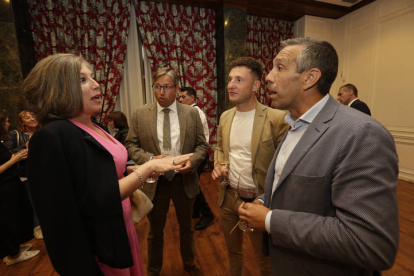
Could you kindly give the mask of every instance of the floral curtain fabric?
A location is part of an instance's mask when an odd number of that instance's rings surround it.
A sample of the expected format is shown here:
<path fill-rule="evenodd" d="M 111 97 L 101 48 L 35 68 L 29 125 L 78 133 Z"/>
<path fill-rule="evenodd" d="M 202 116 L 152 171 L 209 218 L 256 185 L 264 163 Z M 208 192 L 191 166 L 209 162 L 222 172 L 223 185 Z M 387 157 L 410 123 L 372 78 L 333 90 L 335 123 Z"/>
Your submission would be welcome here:
<path fill-rule="evenodd" d="M 273 60 L 280 49 L 280 42 L 293 37 L 293 30 L 294 22 L 281 20 L 270 18 L 247 15 L 247 56 L 252 57 L 262 62 L 264 67 L 261 88 L 257 96 L 258 101 L 266 105 L 270 105 L 270 100 L 267 93 L 267 86 L 265 82 L 265 76 L 269 73 L 273 66 Z"/>
<path fill-rule="evenodd" d="M 92 1 L 82 0 L 28 0 L 32 31 L 37 61 L 56 53 L 67 53 L 82 54 L 85 59 L 92 64 L 95 70 L 95 75 L 101 87 L 104 98 L 101 115 L 98 121 L 107 123 L 107 116 L 112 112 L 118 94 L 123 73 L 123 65 L 126 53 L 126 46 L 130 15 L 130 0 L 96 0 Z"/>
<path fill-rule="evenodd" d="M 217 94 L 216 68 L 215 10 L 209 9 L 164 3 L 158 3 L 135 0 L 136 13 L 139 28 L 147 54 L 154 72 L 159 68 L 164 67 L 170 67 L 178 73 L 179 77 L 180 87 L 189 86 L 194 88 L 197 92 L 197 104 L 206 114 L 210 129 L 210 144 L 216 144 L 216 92 Z"/>

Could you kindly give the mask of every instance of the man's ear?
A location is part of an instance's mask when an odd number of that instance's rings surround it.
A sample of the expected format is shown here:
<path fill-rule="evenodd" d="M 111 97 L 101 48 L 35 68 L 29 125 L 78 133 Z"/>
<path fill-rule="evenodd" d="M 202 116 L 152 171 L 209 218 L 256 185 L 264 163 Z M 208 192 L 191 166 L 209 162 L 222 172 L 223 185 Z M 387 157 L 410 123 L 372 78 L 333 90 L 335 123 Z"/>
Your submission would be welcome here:
<path fill-rule="evenodd" d="M 315 86 L 321 77 L 321 71 L 317 68 L 313 68 L 309 70 L 308 70 L 305 76 L 305 78 L 306 78 L 303 86 L 304 90 L 307 90 Z"/>
<path fill-rule="evenodd" d="M 256 92 L 260 89 L 260 84 L 261 84 L 260 80 L 256 80 L 255 82 L 254 80 L 253 87 L 253 91 Z"/>

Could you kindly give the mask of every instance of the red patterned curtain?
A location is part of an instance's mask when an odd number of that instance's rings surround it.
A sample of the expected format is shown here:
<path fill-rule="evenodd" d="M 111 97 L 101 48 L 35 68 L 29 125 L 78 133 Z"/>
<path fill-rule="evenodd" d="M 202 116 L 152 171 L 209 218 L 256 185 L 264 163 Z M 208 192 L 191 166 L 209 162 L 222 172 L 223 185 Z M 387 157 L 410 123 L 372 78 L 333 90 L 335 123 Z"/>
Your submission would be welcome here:
<path fill-rule="evenodd" d="M 59 53 L 67 53 L 82 54 L 84 58 L 92 64 L 95 70 L 95 75 L 101 87 L 104 97 L 101 116 L 98 120 L 107 123 L 107 116 L 112 112 L 118 94 L 123 73 L 123 65 L 126 53 L 126 46 L 130 16 L 130 0 L 96 0 L 92 1 L 82 0 L 28 0 L 32 31 L 37 60 L 40 60 L 52 54 Z"/>
<path fill-rule="evenodd" d="M 264 66 L 261 88 L 257 96 L 258 101 L 266 105 L 270 106 L 270 100 L 267 93 L 267 86 L 265 83 L 265 76 L 269 73 L 273 66 L 273 60 L 280 49 L 280 42 L 293 37 L 293 30 L 294 22 L 281 20 L 270 18 L 247 15 L 247 56 L 252 57 L 262 62 Z"/>
<path fill-rule="evenodd" d="M 209 9 L 164 3 L 157 3 L 144 1 L 134 0 L 135 4 L 138 24 L 139 28 L 147 54 L 154 72 L 161 67 L 171 67 L 179 74 L 181 87 L 188 86 L 193 87 L 197 92 L 197 104 L 206 114 L 210 129 L 210 144 L 216 144 L 216 95 L 217 91 L 216 70 L 215 10 Z"/>

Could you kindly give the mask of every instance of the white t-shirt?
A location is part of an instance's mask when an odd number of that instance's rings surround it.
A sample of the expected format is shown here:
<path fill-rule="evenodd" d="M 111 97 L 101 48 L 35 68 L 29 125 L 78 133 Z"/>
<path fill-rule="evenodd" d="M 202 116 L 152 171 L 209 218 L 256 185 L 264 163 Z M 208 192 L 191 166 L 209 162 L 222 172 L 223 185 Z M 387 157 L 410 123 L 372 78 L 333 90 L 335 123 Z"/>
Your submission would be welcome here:
<path fill-rule="evenodd" d="M 230 163 L 229 178 L 231 187 L 237 189 L 238 181 L 240 176 L 241 182 L 245 188 L 250 187 L 254 187 L 256 186 L 253 180 L 252 173 L 251 148 L 251 143 L 255 110 L 256 109 L 246 112 L 238 112 L 237 110 L 232 123 L 230 134 L 230 140 L 229 159 Z"/>

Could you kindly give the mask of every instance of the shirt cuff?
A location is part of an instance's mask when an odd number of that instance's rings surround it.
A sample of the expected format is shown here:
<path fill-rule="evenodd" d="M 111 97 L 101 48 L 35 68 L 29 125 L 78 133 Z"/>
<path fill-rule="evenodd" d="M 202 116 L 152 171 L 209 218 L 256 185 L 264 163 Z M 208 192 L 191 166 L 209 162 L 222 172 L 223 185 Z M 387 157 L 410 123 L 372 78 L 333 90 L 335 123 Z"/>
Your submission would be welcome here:
<path fill-rule="evenodd" d="M 271 233 L 270 224 L 271 217 L 272 213 L 272 211 L 269 211 L 267 214 L 265 221 L 265 226 L 266 230 L 269 234 Z"/>

